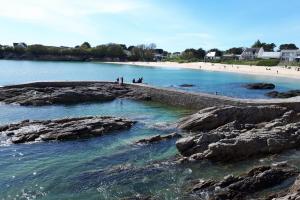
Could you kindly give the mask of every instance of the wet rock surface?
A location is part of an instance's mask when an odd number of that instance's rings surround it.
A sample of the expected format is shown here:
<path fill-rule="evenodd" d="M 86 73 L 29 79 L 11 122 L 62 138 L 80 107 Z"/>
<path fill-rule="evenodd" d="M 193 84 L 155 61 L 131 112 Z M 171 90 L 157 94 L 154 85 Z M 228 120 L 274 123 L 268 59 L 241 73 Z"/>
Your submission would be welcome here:
<path fill-rule="evenodd" d="M 98 101 L 108 101 L 113 100 L 117 98 L 129 98 L 146 100 L 148 98 L 147 95 L 142 93 L 142 91 L 137 91 L 133 88 L 126 85 L 120 85 L 116 83 L 112 83 L 106 82 L 107 83 L 96 82 L 90 83 L 80 82 L 76 83 L 60 82 L 46 83 L 40 82 L 42 83 L 36 83 L 20 85 L 10 86 L 0 88 L 0 101 L 10 104 L 13 103 L 26 106 L 32 105 L 37 106 L 57 104 L 65 104 L 80 103 Z"/>
<path fill-rule="evenodd" d="M 298 174 L 298 176 L 291 187 L 288 190 L 279 192 L 268 196 L 266 199 L 267 200 L 299 200 L 300 198 L 300 177 Z"/>
<path fill-rule="evenodd" d="M 140 144 L 149 144 L 158 142 L 172 139 L 176 138 L 180 138 L 181 136 L 180 134 L 176 133 L 170 133 L 172 134 L 164 135 L 157 135 L 152 137 L 139 140 L 135 143 Z"/>
<path fill-rule="evenodd" d="M 178 127 L 184 130 L 191 132 L 176 142 L 177 148 L 182 155 L 189 161 L 206 159 L 214 161 L 229 161 L 246 159 L 253 156 L 279 153 L 285 150 L 300 147 L 300 114 L 284 107 L 274 106 L 248 106 L 244 107 L 230 106 L 222 106 L 204 109 L 195 114 L 185 118 L 180 121 Z"/>
<path fill-rule="evenodd" d="M 278 166 L 274 167 L 268 166 L 261 166 L 253 169 L 244 175 L 236 176 L 230 175 L 226 176 L 223 180 L 218 181 L 214 180 L 201 180 L 193 181 L 190 188 L 188 190 L 191 195 L 199 197 L 200 199 L 223 200 L 228 199 L 241 200 L 248 199 L 249 196 L 261 191 L 277 186 L 281 184 L 285 181 L 291 178 L 295 177 L 300 173 L 297 169 L 290 166 Z"/>
<path fill-rule="evenodd" d="M 33 121 L 26 120 L 19 123 L 4 125 L 0 127 L 0 135 L 6 135 L 10 139 L 12 143 L 23 143 L 35 141 L 64 140 L 77 139 L 82 138 L 86 138 L 95 136 L 99 136 L 113 132 L 118 131 L 129 129 L 135 122 L 127 119 L 111 117 L 107 116 L 102 117 L 90 117 L 68 118 L 55 120 Z"/>
<path fill-rule="evenodd" d="M 262 89 L 260 90 L 265 89 L 274 89 L 275 87 L 275 85 L 271 83 L 248 83 L 250 84 L 246 84 L 245 87 L 248 89 L 253 89 L 257 90 Z"/>
<path fill-rule="evenodd" d="M 300 90 L 289 90 L 291 91 L 283 92 L 273 91 L 266 94 L 266 96 L 273 98 L 289 98 L 293 97 L 300 96 Z"/>

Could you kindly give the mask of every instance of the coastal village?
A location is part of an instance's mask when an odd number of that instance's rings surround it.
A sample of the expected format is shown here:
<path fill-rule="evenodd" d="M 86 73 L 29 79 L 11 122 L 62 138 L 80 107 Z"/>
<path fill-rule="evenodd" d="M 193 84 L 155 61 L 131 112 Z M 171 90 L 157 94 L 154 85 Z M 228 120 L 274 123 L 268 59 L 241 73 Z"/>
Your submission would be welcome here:
<path fill-rule="evenodd" d="M 244 61 L 264 59 L 267 60 L 274 60 L 279 61 L 283 63 L 289 64 L 293 63 L 300 66 L 300 50 L 295 45 L 291 44 L 284 44 L 285 47 L 279 49 L 275 51 L 273 46 L 272 51 L 266 50 L 263 46 L 259 47 L 246 47 L 232 48 L 228 50 L 223 51 L 216 49 L 205 51 L 201 49 L 203 56 L 197 57 L 191 55 L 191 58 L 197 58 L 206 62 L 217 62 L 233 60 L 237 60 Z M 101 58 L 107 61 L 120 61 L 120 59 L 125 59 L 130 61 L 131 57 L 135 57 L 142 52 L 137 52 L 137 49 L 143 49 L 143 51 L 149 51 L 148 56 L 141 57 L 137 57 L 137 61 L 176 61 L 177 58 L 184 57 L 183 54 L 194 54 L 192 53 L 198 50 L 194 49 L 187 49 L 182 52 L 177 52 L 171 53 L 166 51 L 162 49 L 157 49 L 155 44 L 150 44 L 148 48 L 146 45 L 129 46 L 127 49 L 126 45 L 114 44 L 107 44 L 106 46 L 112 45 L 120 47 L 125 57 L 120 58 L 106 57 Z M 13 43 L 13 46 L 4 45 L 0 45 L 0 58 L 4 56 L 7 60 L 11 57 L 13 58 L 16 56 L 13 54 L 20 54 L 25 53 L 28 48 L 33 47 L 44 47 L 50 49 L 54 49 L 62 51 L 77 49 L 87 49 L 92 48 L 89 43 L 85 42 L 81 46 L 71 47 L 57 47 L 38 45 L 28 45 L 22 41 L 18 43 Z M 51 55 L 51 51 L 47 54 Z M 232 51 L 234 48 L 236 51 Z"/>

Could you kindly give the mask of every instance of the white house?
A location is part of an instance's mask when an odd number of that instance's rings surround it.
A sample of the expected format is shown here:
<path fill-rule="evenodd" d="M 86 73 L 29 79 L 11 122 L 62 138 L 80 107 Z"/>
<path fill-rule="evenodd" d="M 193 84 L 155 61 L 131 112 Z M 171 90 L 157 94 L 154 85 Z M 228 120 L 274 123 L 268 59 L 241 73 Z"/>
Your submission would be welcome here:
<path fill-rule="evenodd" d="M 212 51 L 214 52 L 208 52 L 205 57 L 205 59 L 212 60 L 217 60 L 221 58 L 217 56 L 216 57 L 216 52 Z"/>
<path fill-rule="evenodd" d="M 265 51 L 261 52 L 260 54 L 258 54 L 257 58 L 266 59 L 280 59 L 281 57 L 281 52 L 266 52 Z"/>
<path fill-rule="evenodd" d="M 289 62 L 297 61 L 298 63 L 300 60 L 300 50 L 282 50 L 281 53 L 281 60 Z"/>

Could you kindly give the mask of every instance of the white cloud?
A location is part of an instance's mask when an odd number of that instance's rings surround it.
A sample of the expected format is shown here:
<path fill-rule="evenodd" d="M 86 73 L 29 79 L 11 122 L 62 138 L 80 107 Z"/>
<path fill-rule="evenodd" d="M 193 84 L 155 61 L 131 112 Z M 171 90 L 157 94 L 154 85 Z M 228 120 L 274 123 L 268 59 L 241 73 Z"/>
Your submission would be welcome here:
<path fill-rule="evenodd" d="M 142 7 L 144 5 L 136 0 L 83 0 L 13 0 L 0 0 L 0 18 L 7 18 L 27 23 L 32 23 L 43 26 L 60 30 L 66 32 L 75 32 L 84 35 L 92 35 L 94 30 L 89 18 L 91 15 L 102 14 L 116 14 L 130 12 Z"/>

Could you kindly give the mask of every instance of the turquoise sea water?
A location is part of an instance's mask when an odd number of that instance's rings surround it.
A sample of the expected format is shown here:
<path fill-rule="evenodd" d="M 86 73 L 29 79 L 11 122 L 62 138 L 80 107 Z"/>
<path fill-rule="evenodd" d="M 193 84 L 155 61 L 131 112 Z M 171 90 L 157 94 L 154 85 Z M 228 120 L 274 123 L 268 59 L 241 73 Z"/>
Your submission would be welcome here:
<path fill-rule="evenodd" d="M 246 89 L 242 86 L 246 83 L 261 82 L 270 82 L 276 84 L 276 90 L 283 91 L 294 89 L 300 89 L 300 79 L 293 79 L 265 76 L 257 76 L 231 73 L 181 69 L 174 69 L 154 68 L 134 66 L 97 63 L 79 62 L 50 62 L 28 61 L 12 61 L 0 60 L 0 85 L 4 85 L 28 82 L 36 81 L 55 80 L 101 80 L 114 81 L 117 77 L 122 76 L 129 82 L 134 78 L 143 77 L 146 83 L 158 86 L 179 88 L 179 85 L 184 84 L 193 84 L 196 86 L 191 88 L 186 88 L 186 90 L 197 91 L 209 93 L 213 93 L 217 92 L 222 95 L 245 98 L 266 98 L 265 95 L 266 91 L 255 91 Z"/>
<path fill-rule="evenodd" d="M 0 199 L 90 199 L 113 200 L 138 194 L 151 195 L 161 199 L 171 200 L 176 199 L 188 199 L 183 196 L 188 180 L 199 178 L 220 178 L 230 173 L 238 174 L 250 168 L 254 165 L 268 163 L 276 161 L 289 160 L 295 165 L 300 166 L 300 151 L 291 151 L 275 157 L 271 156 L 235 163 L 225 164 L 203 162 L 194 164 L 177 166 L 171 165 L 168 161 L 176 156 L 175 140 L 167 141 L 149 145 L 136 145 L 134 141 L 159 134 L 167 134 L 175 131 L 174 122 L 193 111 L 176 108 L 154 103 L 145 103 L 126 100 L 116 100 L 111 102 L 101 103 L 94 103 L 60 106 L 26 107 L 0 104 L 0 125 L 20 121 L 26 119 L 51 119 L 75 116 L 98 115 L 108 115 L 125 117 L 138 121 L 132 129 L 115 133 L 101 137 L 61 142 L 49 142 L 15 145 L 7 143 L 5 137 L 0 135 Z M 224 83 L 227 87 L 226 94 L 235 96 L 237 86 L 244 82 L 259 81 L 264 80 L 279 83 L 281 89 L 297 88 L 297 82 L 290 80 L 256 77 L 235 74 L 207 72 L 191 70 L 169 70 L 157 68 L 149 68 L 88 63 L 44 62 L 16 61 L 0 61 L 0 85 L 20 83 L 41 80 L 112 80 L 119 75 L 128 78 L 143 76 L 148 83 L 161 86 L 173 86 L 185 83 L 198 83 L 194 90 L 211 92 Z M 252 96 L 246 91 L 242 97 L 253 97 L 261 94 L 256 93 Z"/>

